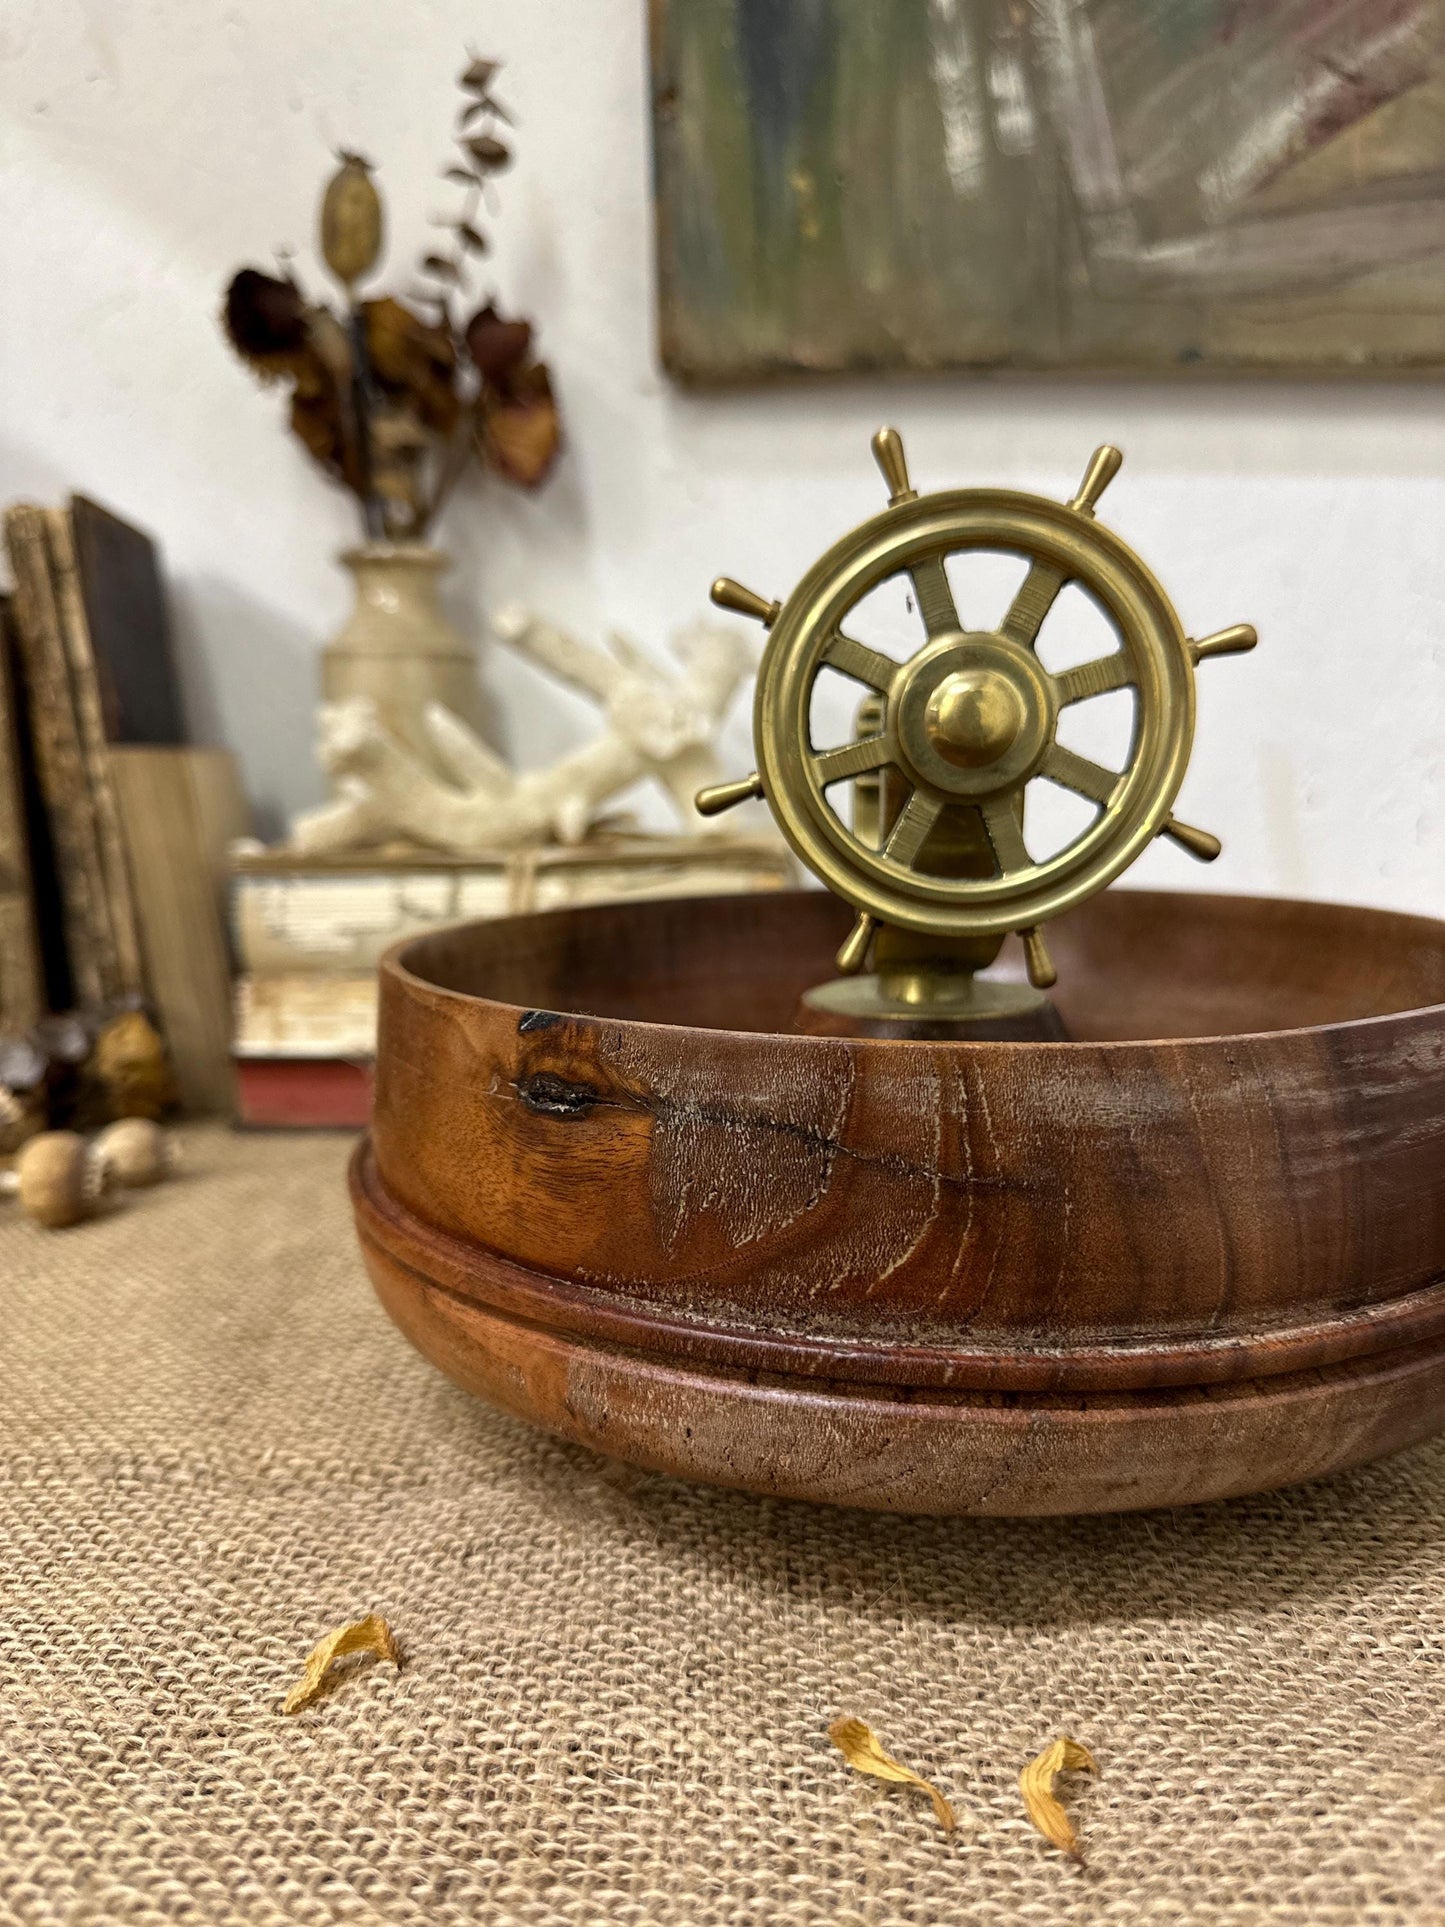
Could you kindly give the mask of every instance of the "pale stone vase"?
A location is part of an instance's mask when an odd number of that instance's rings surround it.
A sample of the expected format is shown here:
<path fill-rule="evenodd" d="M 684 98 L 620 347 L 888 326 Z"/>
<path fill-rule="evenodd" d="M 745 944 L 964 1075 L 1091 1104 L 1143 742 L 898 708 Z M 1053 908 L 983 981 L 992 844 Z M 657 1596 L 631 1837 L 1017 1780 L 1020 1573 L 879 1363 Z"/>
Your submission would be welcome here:
<path fill-rule="evenodd" d="M 446 776 L 422 720 L 426 703 L 439 701 L 484 737 L 492 734 L 472 648 L 442 610 L 438 582 L 450 560 L 438 550 L 421 543 L 375 542 L 343 552 L 339 559 L 354 576 L 356 600 L 350 617 L 322 654 L 322 694 L 327 703 L 365 696 L 373 700 L 387 729 L 437 775 Z"/>

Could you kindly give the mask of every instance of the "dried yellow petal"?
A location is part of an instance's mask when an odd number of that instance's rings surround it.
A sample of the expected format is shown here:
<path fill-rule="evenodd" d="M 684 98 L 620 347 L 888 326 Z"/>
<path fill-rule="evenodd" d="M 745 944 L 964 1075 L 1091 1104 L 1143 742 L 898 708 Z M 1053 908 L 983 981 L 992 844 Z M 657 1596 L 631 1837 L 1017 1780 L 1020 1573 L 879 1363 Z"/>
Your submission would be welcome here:
<path fill-rule="evenodd" d="M 854 1718 L 839 1718 L 828 1727 L 829 1737 L 842 1753 L 848 1764 L 858 1771 L 886 1781 L 904 1784 L 920 1789 L 928 1795 L 940 1826 L 951 1831 L 955 1825 L 954 1811 L 948 1801 L 936 1787 L 887 1753 L 871 1729 L 861 1720 Z"/>
<path fill-rule="evenodd" d="M 304 1708 L 324 1690 L 324 1680 L 333 1662 L 348 1655 L 370 1652 L 400 1668 L 401 1656 L 399 1647 L 387 1621 L 379 1615 L 371 1614 L 361 1620 L 348 1624 L 330 1633 L 317 1644 L 306 1661 L 302 1677 L 292 1688 L 283 1702 L 283 1713 L 294 1714 Z"/>
<path fill-rule="evenodd" d="M 1087 1748 L 1066 1736 L 1060 1736 L 1025 1767 L 1018 1778 L 1028 1816 L 1034 1825 L 1056 1848 L 1082 1861 L 1079 1838 L 1055 1790 L 1055 1778 L 1062 1771 L 1097 1771 L 1096 1763 Z"/>

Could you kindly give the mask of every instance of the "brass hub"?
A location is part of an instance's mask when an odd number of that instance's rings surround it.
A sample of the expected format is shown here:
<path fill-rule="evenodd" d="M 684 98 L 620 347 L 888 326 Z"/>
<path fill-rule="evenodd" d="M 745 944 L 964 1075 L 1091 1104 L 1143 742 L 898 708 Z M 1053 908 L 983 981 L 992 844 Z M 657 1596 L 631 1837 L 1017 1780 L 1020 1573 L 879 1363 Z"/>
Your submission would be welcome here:
<path fill-rule="evenodd" d="M 1056 708 L 1051 683 L 1031 650 L 994 631 L 957 631 L 939 636 L 907 666 L 896 701 L 898 745 L 909 777 L 956 797 L 973 799 L 1020 786 L 1034 772 L 1052 739 Z"/>
<path fill-rule="evenodd" d="M 1014 682 L 996 669 L 982 667 L 954 671 L 936 687 L 925 711 L 925 726 L 938 753 L 960 768 L 978 769 L 996 762 L 1015 742 L 1026 717 L 1025 705 Z"/>

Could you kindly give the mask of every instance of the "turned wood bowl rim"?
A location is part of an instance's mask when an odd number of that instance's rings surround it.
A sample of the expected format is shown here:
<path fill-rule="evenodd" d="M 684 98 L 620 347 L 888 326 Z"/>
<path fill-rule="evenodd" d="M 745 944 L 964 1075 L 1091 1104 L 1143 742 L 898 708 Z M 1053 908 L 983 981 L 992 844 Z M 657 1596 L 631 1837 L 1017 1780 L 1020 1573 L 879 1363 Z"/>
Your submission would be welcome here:
<path fill-rule="evenodd" d="M 1149 1333 L 1079 1344 L 941 1343 L 924 1338 L 822 1336 L 780 1326 L 763 1332 L 729 1317 L 699 1318 L 663 1305 L 609 1301 L 583 1280 L 508 1257 L 474 1236 L 432 1223 L 404 1204 L 389 1188 L 379 1168 L 370 1132 L 362 1134 L 348 1162 L 348 1184 L 362 1246 L 373 1245 L 401 1272 L 457 1303 L 596 1347 L 644 1354 L 653 1348 L 679 1368 L 770 1375 L 785 1383 L 850 1385 L 888 1395 L 917 1391 L 1026 1399 L 1158 1394 L 1277 1381 L 1445 1341 L 1445 1274 L 1391 1300 L 1340 1307 L 1332 1316 L 1281 1316 L 1254 1328 L 1248 1373 L 1237 1370 L 1245 1349 L 1237 1332 L 1164 1339 Z"/>
<path fill-rule="evenodd" d="M 1445 1020 L 1445 1000 L 1321 1023 L 1252 1030 L 1137 1038 L 1008 1040 L 926 1039 L 859 1037 L 837 1038 L 784 1029 L 751 1030 L 555 1008 L 551 1005 L 527 1004 L 443 985 L 409 966 L 408 956 L 441 935 L 451 940 L 476 932 L 500 934 L 510 925 L 548 919 L 555 912 L 535 909 L 506 916 L 467 919 L 440 932 L 426 932 L 401 939 L 381 955 L 379 973 L 440 1003 L 526 1014 L 533 1010 L 571 1022 L 596 1023 L 680 1037 L 772 1037 L 788 1045 L 833 1049 L 842 1041 L 851 1049 L 875 1054 L 899 1049 L 1066 1053 L 1084 1050 L 1109 1053 L 1164 1050 L 1181 1046 L 1231 1045 L 1259 1040 L 1322 1037 L 1433 1016 Z M 1445 947 L 1445 920 L 1418 913 L 1309 898 L 1274 897 L 1248 893 L 1149 890 L 1118 891 L 1133 896 L 1183 900 L 1198 905 L 1270 906 L 1291 903 L 1362 919 Z M 649 899 L 632 907 L 640 910 L 736 902 L 730 894 L 700 893 L 683 898 Z M 572 907 L 570 917 L 622 908 L 617 902 Z M 806 889 L 778 894 L 802 897 L 820 894 Z"/>

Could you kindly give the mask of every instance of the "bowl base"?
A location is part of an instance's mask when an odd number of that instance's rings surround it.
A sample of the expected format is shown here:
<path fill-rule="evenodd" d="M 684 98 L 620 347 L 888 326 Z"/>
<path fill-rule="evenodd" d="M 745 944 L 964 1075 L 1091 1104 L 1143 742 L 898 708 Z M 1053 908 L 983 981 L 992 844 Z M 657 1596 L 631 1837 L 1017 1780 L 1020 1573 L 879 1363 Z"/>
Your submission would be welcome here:
<path fill-rule="evenodd" d="M 821 1380 L 801 1373 L 739 1370 L 537 1322 L 535 1301 L 508 1307 L 506 1291 L 489 1290 L 486 1303 L 458 1288 L 453 1264 L 440 1265 L 452 1282 L 425 1276 L 397 1231 L 398 1211 L 381 1188 L 366 1142 L 352 1160 L 352 1194 L 365 1262 L 381 1303 L 412 1343 L 459 1385 L 511 1414 L 609 1457 L 677 1476 L 777 1497 L 912 1514 L 1021 1516 L 1122 1511 L 1211 1501 L 1310 1480 L 1418 1443 L 1445 1426 L 1445 1336 L 1320 1368 L 1234 1383 L 1069 1395 Z"/>

